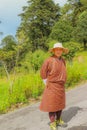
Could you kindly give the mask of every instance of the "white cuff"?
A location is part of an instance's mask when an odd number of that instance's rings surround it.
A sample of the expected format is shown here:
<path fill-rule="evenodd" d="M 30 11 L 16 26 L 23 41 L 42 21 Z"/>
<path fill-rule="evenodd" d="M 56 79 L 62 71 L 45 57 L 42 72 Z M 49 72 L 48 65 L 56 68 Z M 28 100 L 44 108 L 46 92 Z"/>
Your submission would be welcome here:
<path fill-rule="evenodd" d="M 43 79 L 43 82 L 46 86 L 47 79 Z"/>

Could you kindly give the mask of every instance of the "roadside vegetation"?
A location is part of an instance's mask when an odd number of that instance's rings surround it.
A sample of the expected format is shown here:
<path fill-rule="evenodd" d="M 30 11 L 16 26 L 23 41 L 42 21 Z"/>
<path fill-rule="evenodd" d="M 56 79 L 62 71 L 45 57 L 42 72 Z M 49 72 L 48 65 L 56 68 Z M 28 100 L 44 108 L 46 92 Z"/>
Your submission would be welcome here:
<path fill-rule="evenodd" d="M 57 4 L 55 4 L 53 0 L 28 0 L 27 4 L 28 5 L 23 7 L 23 10 L 21 14 L 19 14 L 19 17 L 21 17 L 21 21 L 19 27 L 18 27 L 16 32 L 16 36 L 8 35 L 4 37 L 1 41 L 0 48 L 0 114 L 5 113 L 16 108 L 29 104 L 34 101 L 35 102 L 41 99 L 41 96 L 45 86 L 44 85 L 40 77 L 40 68 L 44 60 L 50 56 L 49 49 L 52 48 L 54 43 L 58 42 L 62 42 L 65 47 L 69 48 L 69 52 L 67 55 L 63 55 L 64 59 L 66 60 L 67 70 L 67 81 L 65 86 L 67 90 L 83 82 L 87 82 L 87 5 L 85 1 L 86 0 L 67 0 L 67 3 L 62 7 L 61 7 Z M 5 33 L 0 31 L 0 35 L 4 35 L 2 34 Z M 0 27 L 2 24 L 2 22 L 0 18 Z"/>

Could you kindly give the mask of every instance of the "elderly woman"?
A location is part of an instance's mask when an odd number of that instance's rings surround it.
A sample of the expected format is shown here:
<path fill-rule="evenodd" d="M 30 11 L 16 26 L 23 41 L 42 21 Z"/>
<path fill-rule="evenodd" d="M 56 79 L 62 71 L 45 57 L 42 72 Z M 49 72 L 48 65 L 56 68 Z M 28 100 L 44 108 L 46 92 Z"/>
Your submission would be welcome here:
<path fill-rule="evenodd" d="M 68 49 L 63 47 L 62 44 L 63 43 L 58 43 L 54 44 L 54 45 L 52 49 L 50 49 L 50 52 L 53 52 L 54 55 L 49 57 L 49 58 L 45 60 L 41 68 L 40 72 L 41 78 L 42 78 L 45 85 L 45 89 L 43 94 L 42 99 L 40 106 L 40 110 L 46 112 L 50 113 L 49 114 L 50 122 L 50 127 L 52 130 L 56 130 L 58 125 L 66 127 L 68 125 L 60 118 L 61 116 L 62 111 L 65 107 L 65 90 L 64 85 L 66 81 L 66 66 L 65 61 L 62 57 L 62 53 L 65 52 L 63 53 L 68 53 Z"/>

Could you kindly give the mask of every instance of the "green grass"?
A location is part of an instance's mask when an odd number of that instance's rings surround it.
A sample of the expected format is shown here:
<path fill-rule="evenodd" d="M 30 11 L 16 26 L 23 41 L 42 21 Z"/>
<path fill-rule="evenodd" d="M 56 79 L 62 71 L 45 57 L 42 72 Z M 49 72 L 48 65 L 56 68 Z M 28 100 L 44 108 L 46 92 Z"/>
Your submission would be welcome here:
<path fill-rule="evenodd" d="M 15 81 L 13 85 L 12 92 L 11 94 L 9 90 L 10 90 L 9 82 L 6 82 L 6 79 L 3 79 L 1 83 L 0 81 L 0 113 L 4 113 L 7 112 L 7 111 L 11 106 L 21 102 L 23 103 L 27 103 L 29 100 L 29 98 L 35 98 L 35 99 L 39 96 L 40 96 L 42 92 L 44 87 L 41 79 L 38 72 L 37 74 L 32 73 L 32 74 L 23 75 L 17 76 Z"/>
<path fill-rule="evenodd" d="M 73 60 L 72 64 L 68 63 L 67 64 L 67 71 L 68 75 L 67 73 L 68 76 L 66 84 L 67 89 L 69 87 L 73 87 L 75 85 L 79 82 L 79 83 L 83 81 L 86 81 L 87 79 L 87 51 L 83 51 L 85 52 L 80 52 L 76 54 L 75 58 Z"/>
<path fill-rule="evenodd" d="M 0 113 L 5 113 L 13 106 L 11 105 L 15 105 L 19 103 L 23 103 L 24 104 L 29 103 L 30 99 L 32 98 L 37 99 L 42 93 L 44 89 L 44 86 L 39 74 L 39 72 L 35 73 L 33 72 L 29 74 L 24 74 L 16 75 L 16 78 L 13 85 L 13 86 L 12 90 L 9 85 L 9 81 L 5 77 L 1 79 L 0 80 Z M 70 88 L 74 87 L 77 83 L 81 83 L 82 81 L 86 81 L 87 79 L 87 51 L 85 51 L 77 53 L 74 59 L 73 60 L 72 64 L 68 62 L 67 63 L 67 81 L 65 86 L 67 87 L 65 88 Z M 10 88 L 12 92 L 12 93 L 9 92 Z M 11 75 L 12 80 L 13 79 L 13 75 Z"/>

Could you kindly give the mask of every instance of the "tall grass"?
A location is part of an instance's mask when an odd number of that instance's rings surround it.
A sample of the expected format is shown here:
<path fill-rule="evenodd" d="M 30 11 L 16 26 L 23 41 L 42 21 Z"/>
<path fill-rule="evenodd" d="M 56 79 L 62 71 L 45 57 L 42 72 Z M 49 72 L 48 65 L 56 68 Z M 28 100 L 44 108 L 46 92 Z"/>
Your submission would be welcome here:
<path fill-rule="evenodd" d="M 16 75 L 16 77 L 15 81 L 13 85 L 12 93 L 9 92 L 9 83 L 6 79 L 5 77 L 1 79 L 0 80 L 0 113 L 4 113 L 8 111 L 9 108 L 11 108 L 11 106 L 16 104 L 19 103 L 28 103 L 30 99 L 31 98 L 35 98 L 35 99 L 42 94 L 42 93 L 44 89 L 44 85 L 40 77 L 39 72 L 35 73 L 34 72 L 27 74 L 28 73 L 24 74 Z M 82 81 L 87 80 L 87 52 L 85 51 L 86 52 L 81 52 L 77 53 L 76 57 L 74 58 L 72 63 L 67 62 L 67 81 L 65 86 L 67 87 L 65 88 L 69 88 L 76 85 L 76 84 L 81 82 Z M 13 76 L 12 77 L 13 79 Z"/>
<path fill-rule="evenodd" d="M 77 53 L 77 54 L 75 58 L 74 58 L 72 63 L 70 64 L 71 63 L 67 63 L 67 77 L 66 88 L 71 87 L 69 86 L 74 86 L 76 83 L 87 80 L 87 52 L 81 52 Z"/>
<path fill-rule="evenodd" d="M 0 113 L 5 113 L 11 106 L 12 105 L 19 103 L 27 103 L 29 100 L 29 98 L 36 98 L 41 95 L 42 92 L 44 87 L 41 79 L 39 73 L 31 73 L 33 74 L 19 75 L 17 76 L 13 86 L 12 93 L 9 93 L 9 85 L 8 81 L 5 80 L 7 79 L 3 79 L 3 82 L 0 83 Z"/>

